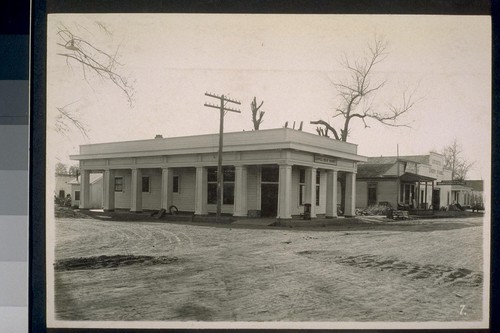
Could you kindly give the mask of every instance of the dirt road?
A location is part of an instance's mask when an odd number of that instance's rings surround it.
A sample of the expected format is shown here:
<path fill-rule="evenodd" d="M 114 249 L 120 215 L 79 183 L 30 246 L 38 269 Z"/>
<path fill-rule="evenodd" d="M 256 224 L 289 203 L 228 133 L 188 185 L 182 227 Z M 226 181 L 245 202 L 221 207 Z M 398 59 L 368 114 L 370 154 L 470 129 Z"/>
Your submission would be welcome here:
<path fill-rule="evenodd" d="M 460 228 L 422 232 L 370 229 L 342 231 L 315 231 L 272 229 L 219 228 L 167 223 L 98 221 L 90 219 L 57 219 L 56 226 L 55 310 L 57 320 L 115 320 L 287 321 L 476 321 L 482 318 L 482 219 L 471 218 Z"/>

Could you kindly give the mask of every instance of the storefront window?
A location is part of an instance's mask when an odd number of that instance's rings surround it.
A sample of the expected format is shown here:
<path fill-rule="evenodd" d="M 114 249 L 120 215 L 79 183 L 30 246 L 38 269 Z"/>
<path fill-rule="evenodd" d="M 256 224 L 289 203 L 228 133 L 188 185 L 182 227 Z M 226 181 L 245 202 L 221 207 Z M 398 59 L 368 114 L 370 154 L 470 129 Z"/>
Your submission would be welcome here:
<path fill-rule="evenodd" d="M 210 204 L 216 204 L 217 202 L 217 182 L 213 183 L 208 183 L 207 190 L 207 203 Z"/>
<path fill-rule="evenodd" d="M 320 183 L 321 175 L 319 170 L 317 170 L 316 173 L 316 206 L 319 206 L 320 204 Z"/>
<path fill-rule="evenodd" d="M 234 167 L 223 167 L 222 174 L 222 204 L 234 204 L 234 189 L 235 171 Z M 207 191 L 207 204 L 217 204 L 217 167 L 211 167 L 207 169 L 207 178 L 208 182 Z"/>
<path fill-rule="evenodd" d="M 207 203 L 210 204 L 216 204 L 217 202 L 217 168 L 215 167 L 209 167 L 211 168 L 207 168 L 207 178 L 208 182 L 207 191 Z"/>
<path fill-rule="evenodd" d="M 223 204 L 234 204 L 234 182 L 224 182 L 223 187 Z"/>

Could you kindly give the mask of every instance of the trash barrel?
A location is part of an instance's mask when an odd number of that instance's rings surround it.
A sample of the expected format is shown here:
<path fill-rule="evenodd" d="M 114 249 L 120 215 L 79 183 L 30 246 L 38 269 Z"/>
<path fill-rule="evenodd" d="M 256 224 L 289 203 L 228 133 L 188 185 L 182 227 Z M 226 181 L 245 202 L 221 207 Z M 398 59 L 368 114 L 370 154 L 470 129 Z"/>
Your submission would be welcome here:
<path fill-rule="evenodd" d="M 307 203 L 305 203 L 304 206 L 304 212 L 303 216 L 304 220 L 310 220 L 311 218 L 311 204 Z"/>

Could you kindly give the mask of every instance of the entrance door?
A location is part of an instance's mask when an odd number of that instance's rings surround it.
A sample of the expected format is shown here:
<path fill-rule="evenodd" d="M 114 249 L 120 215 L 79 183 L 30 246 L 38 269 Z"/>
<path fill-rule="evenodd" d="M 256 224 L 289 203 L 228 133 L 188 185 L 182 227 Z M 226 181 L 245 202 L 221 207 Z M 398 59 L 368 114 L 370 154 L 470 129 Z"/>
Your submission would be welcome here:
<path fill-rule="evenodd" d="M 433 210 L 439 210 L 440 208 L 440 190 L 438 189 L 434 189 L 432 193 L 432 204 Z"/>
<path fill-rule="evenodd" d="M 278 192 L 278 184 L 261 184 L 261 217 L 277 217 Z"/>

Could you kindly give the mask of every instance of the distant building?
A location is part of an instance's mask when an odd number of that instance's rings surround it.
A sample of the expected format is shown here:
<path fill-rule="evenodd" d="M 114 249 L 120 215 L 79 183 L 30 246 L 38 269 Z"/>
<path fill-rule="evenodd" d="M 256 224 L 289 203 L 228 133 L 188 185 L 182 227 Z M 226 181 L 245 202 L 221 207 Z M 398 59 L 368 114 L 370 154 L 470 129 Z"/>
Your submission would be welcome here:
<path fill-rule="evenodd" d="M 59 198 L 61 199 L 66 198 L 67 194 L 71 194 L 71 186 L 70 182 L 74 180 L 75 176 L 74 175 L 64 174 L 56 174 L 55 177 L 55 183 L 54 196 Z"/>
<path fill-rule="evenodd" d="M 89 175 L 89 197 L 88 208 L 95 209 L 103 209 L 103 173 L 93 173 Z M 72 206 L 80 206 L 81 196 L 81 185 L 80 183 L 81 179 L 81 175 L 77 178 L 73 176 L 73 180 L 69 182 L 71 189 Z"/>
<path fill-rule="evenodd" d="M 322 216 L 337 217 L 337 205 L 340 200 L 338 181 L 338 173 L 346 173 L 345 216 L 355 215 L 357 163 L 367 159 L 357 154 L 357 145 L 287 128 L 229 133 L 224 134 L 222 202 L 222 212 L 236 216 L 267 216 L 285 219 L 302 214 L 307 203 L 311 205 L 311 217 Z M 71 157 L 79 161 L 82 178 L 79 197 L 79 207 L 91 208 L 91 174 L 103 173 L 103 206 L 105 210 L 126 209 L 136 212 L 147 209 L 154 210 L 176 206 L 179 211 L 192 212 L 198 216 L 216 212 L 218 134 L 203 135 L 122 142 L 82 145 L 79 154 Z"/>
<path fill-rule="evenodd" d="M 469 204 L 471 188 L 451 181 L 451 170 L 444 168 L 444 155 L 432 152 L 426 155 L 395 156 L 377 157 L 369 157 L 366 163 L 358 164 L 357 185 L 357 196 L 356 207 L 363 208 L 376 204 L 388 204 L 395 208 L 399 205 L 414 209 L 439 209 L 444 206 L 446 207 L 452 203 Z"/>

